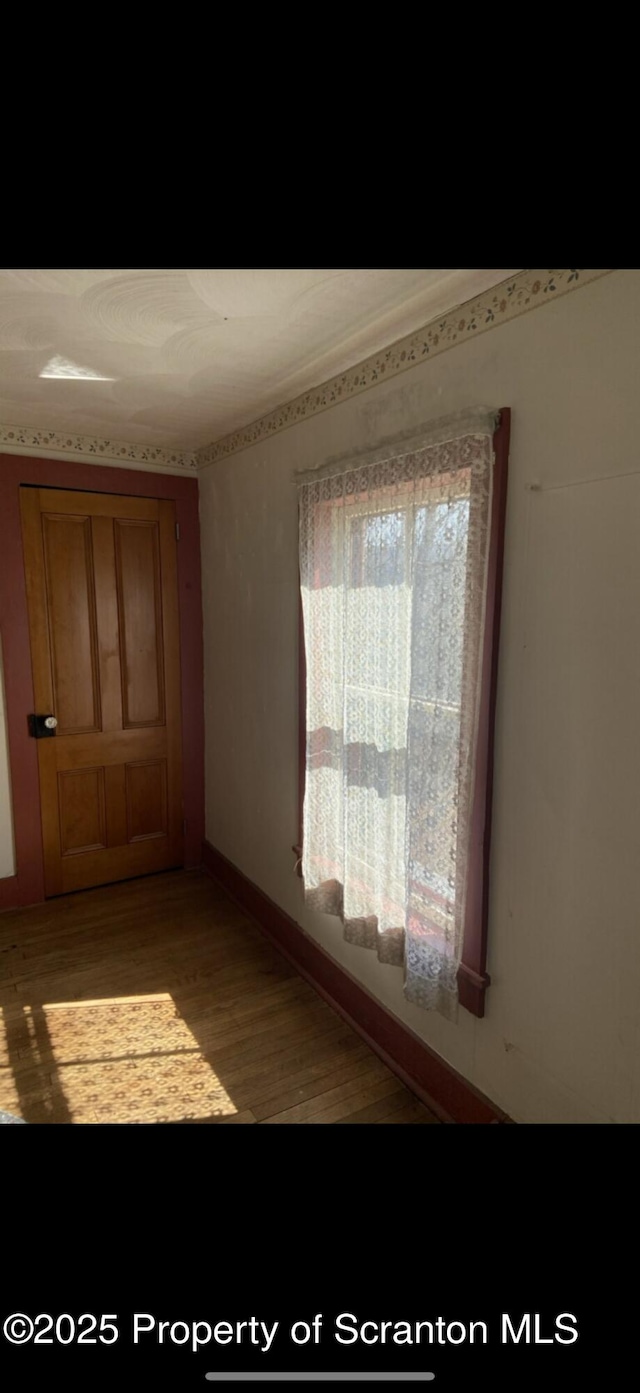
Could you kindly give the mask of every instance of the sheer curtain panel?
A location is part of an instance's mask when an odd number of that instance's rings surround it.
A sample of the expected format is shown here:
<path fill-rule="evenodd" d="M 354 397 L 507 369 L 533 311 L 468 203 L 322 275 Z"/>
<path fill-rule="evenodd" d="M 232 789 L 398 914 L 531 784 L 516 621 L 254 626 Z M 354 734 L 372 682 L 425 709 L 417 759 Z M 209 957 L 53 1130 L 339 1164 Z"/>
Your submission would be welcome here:
<path fill-rule="evenodd" d="M 458 1001 L 457 976 L 463 946 L 481 689 L 493 477 L 495 411 L 480 410 L 436 424 L 415 438 L 383 447 L 374 454 L 299 476 L 300 566 L 306 664 L 306 752 L 302 860 L 305 900 L 315 909 L 341 917 L 347 941 L 376 951 L 381 962 L 403 966 L 406 998 L 455 1019 Z"/>

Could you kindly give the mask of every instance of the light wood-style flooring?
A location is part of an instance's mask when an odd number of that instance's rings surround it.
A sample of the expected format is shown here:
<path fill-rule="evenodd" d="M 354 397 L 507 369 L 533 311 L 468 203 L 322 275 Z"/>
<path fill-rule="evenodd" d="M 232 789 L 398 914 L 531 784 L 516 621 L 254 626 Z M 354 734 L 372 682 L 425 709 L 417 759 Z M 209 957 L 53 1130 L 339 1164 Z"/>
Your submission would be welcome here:
<path fill-rule="evenodd" d="M 293 969 L 245 914 L 204 873 L 176 871 L 54 899 L 44 905 L 0 915 L 0 1108 L 30 1123 L 424 1123 L 437 1121 L 360 1038 Z"/>

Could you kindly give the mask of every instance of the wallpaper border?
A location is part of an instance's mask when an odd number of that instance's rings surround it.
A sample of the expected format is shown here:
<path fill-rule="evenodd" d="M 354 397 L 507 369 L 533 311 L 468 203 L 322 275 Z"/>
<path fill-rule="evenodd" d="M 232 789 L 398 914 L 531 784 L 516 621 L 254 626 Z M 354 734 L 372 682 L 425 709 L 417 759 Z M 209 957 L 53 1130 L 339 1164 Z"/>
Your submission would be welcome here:
<path fill-rule="evenodd" d="M 124 467 L 142 466 L 149 470 L 195 473 L 197 466 L 195 452 L 172 450 L 167 448 L 75 434 L 69 432 L 0 424 L 0 446 L 6 453 L 34 451 L 55 454 L 69 460 L 81 458 L 87 462 L 117 465 Z"/>
<path fill-rule="evenodd" d="M 610 273 L 612 268 L 589 270 L 525 270 L 434 319 L 419 330 L 395 342 L 340 374 L 259 418 L 250 424 L 196 451 L 197 468 L 201 469 L 259 442 L 407 370 L 472 338 Z"/>

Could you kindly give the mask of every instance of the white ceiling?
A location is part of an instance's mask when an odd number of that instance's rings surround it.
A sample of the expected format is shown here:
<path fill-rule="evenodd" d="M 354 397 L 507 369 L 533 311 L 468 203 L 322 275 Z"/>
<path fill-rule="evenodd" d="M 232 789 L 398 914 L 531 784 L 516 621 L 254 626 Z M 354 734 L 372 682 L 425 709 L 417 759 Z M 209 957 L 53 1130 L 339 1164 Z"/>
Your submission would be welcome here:
<path fill-rule="evenodd" d="M 110 438 L 193 451 L 247 424 L 514 274 L 514 270 L 230 270 L 0 270 L 0 423 Z"/>

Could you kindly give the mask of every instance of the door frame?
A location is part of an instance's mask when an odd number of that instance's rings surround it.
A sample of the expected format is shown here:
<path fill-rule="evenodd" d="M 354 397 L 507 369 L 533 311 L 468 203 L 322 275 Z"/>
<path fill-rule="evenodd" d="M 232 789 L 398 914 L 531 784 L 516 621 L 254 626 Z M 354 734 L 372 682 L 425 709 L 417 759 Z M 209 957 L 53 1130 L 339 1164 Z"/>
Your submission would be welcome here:
<path fill-rule="evenodd" d="M 37 747 L 27 728 L 27 714 L 35 710 L 20 509 L 20 487 L 27 485 L 173 500 L 179 531 L 177 557 L 182 715 L 183 797 L 185 823 L 184 864 L 187 868 L 201 865 L 204 830 L 204 703 L 203 622 L 197 477 L 182 477 L 146 471 L 47 458 L 0 454 L 0 633 L 2 641 L 10 781 L 15 850 L 16 874 L 0 880 L 0 910 L 44 901 L 44 873 Z"/>

